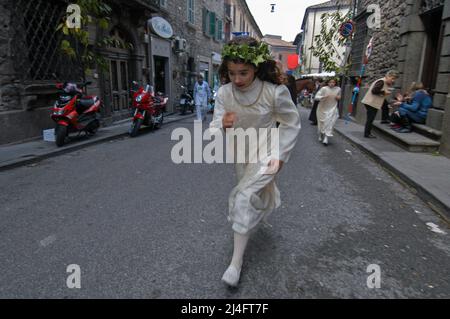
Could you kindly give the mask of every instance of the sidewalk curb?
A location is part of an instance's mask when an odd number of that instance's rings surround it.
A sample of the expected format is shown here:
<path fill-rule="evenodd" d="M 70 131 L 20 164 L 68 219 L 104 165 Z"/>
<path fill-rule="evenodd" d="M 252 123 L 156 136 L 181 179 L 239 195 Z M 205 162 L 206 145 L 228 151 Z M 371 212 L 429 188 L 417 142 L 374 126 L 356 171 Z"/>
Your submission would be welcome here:
<path fill-rule="evenodd" d="M 366 154 L 378 164 L 384 168 L 392 175 L 401 182 L 407 186 L 414 189 L 417 196 L 423 200 L 427 204 L 442 218 L 448 223 L 450 223 L 450 206 L 444 203 L 432 194 L 432 193 L 422 186 L 403 173 L 380 156 L 378 154 L 367 148 L 342 132 L 341 132 L 339 128 L 335 128 L 336 132 L 364 153 Z"/>
<path fill-rule="evenodd" d="M 48 152 L 38 155 L 24 159 L 13 160 L 4 164 L 0 164 L 0 172 L 35 163 L 39 162 L 46 159 L 79 150 L 86 147 L 118 139 L 122 137 L 129 136 L 128 129 L 120 132 L 114 133 L 111 135 L 81 142 L 66 146 L 62 148 L 58 148 Z M 177 118 L 163 123 L 163 129 L 165 125 L 166 125 L 183 120 L 188 118 L 195 117 L 195 114 L 189 114 L 189 115 Z M 112 128 L 115 126 L 122 126 L 123 124 L 108 126 L 108 128 Z"/>

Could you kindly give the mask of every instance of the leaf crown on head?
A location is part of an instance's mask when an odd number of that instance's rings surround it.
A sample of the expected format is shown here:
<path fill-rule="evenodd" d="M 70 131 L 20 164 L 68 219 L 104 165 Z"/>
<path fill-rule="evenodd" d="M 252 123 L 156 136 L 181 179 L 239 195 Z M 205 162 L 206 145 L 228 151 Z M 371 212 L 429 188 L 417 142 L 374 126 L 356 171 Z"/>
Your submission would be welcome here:
<path fill-rule="evenodd" d="M 224 46 L 222 52 L 222 56 L 224 59 L 227 58 L 233 60 L 242 60 L 246 63 L 251 63 L 257 66 L 261 63 L 271 59 L 271 57 L 267 43 L 261 42 L 256 46 L 251 46 L 247 44 L 229 44 Z"/>

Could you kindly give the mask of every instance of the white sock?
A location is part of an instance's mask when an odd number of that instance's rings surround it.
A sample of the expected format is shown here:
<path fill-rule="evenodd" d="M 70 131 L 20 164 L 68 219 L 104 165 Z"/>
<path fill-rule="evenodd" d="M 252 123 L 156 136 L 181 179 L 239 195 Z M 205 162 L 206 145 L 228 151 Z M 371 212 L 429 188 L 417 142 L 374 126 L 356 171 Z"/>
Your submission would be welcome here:
<path fill-rule="evenodd" d="M 248 234 L 244 235 L 243 235 L 236 232 L 234 234 L 234 246 L 233 255 L 231 263 L 237 270 L 241 269 L 243 262 L 243 258 L 248 241 L 250 236 Z"/>

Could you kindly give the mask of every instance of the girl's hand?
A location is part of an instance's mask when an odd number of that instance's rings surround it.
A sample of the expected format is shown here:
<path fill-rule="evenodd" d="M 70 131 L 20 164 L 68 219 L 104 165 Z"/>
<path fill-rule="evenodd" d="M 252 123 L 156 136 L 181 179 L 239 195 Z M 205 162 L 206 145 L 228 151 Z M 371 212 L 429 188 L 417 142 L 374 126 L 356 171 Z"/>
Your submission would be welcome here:
<path fill-rule="evenodd" d="M 226 112 L 223 117 L 222 120 L 222 126 L 224 129 L 228 128 L 232 128 L 237 118 L 235 112 Z"/>

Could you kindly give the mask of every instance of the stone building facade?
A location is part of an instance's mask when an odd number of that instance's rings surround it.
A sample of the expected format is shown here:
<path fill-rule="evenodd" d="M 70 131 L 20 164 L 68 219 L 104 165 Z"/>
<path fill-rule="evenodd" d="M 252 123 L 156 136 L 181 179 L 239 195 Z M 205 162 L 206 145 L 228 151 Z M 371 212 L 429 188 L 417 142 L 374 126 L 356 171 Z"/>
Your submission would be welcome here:
<path fill-rule="evenodd" d="M 218 88 L 219 84 L 218 68 L 221 62 L 221 52 L 225 39 L 225 31 L 224 27 L 226 21 L 224 0 L 165 0 L 165 6 L 161 6 L 161 10 L 158 14 L 164 18 L 171 24 L 174 34 L 171 45 L 170 74 L 171 91 L 175 104 L 182 91 L 181 84 L 192 90 L 196 80 L 196 75 L 201 74 L 209 84 L 211 88 Z M 153 42 L 158 38 L 152 35 Z M 174 106 L 171 110 L 175 111 Z"/>
<path fill-rule="evenodd" d="M 370 83 L 376 79 L 383 77 L 386 72 L 391 69 L 397 69 L 401 75 L 396 84 L 396 89 L 404 92 L 412 82 L 421 81 L 433 94 L 433 107 L 429 112 L 424 130 L 428 132 L 432 132 L 433 138 L 440 141 L 440 153 L 450 158 L 450 24 L 450 0 L 393 0 L 387 1 L 359 0 L 357 14 L 354 18 L 356 26 L 356 31 L 352 45 L 352 62 L 350 74 L 353 81 L 345 83 L 343 107 L 343 112 L 347 114 L 355 81 L 360 71 L 365 50 L 370 38 L 373 37 L 373 49 L 364 77 L 359 99 L 365 94 Z M 367 11 L 367 7 L 371 4 L 378 4 L 381 10 L 381 24 L 379 29 L 370 29 L 367 25 L 367 20 L 372 13 Z M 366 112 L 362 105 L 359 103 L 352 111 L 357 122 L 364 123 Z"/>
<path fill-rule="evenodd" d="M 130 115 L 129 84 L 131 80 L 143 81 L 144 77 L 146 46 L 144 39 L 146 21 L 151 14 L 158 11 L 158 3 L 154 1 L 109 1 L 113 11 L 108 30 L 97 30 L 89 25 L 90 44 L 107 34 L 133 44 L 133 51 L 114 47 L 103 48 L 100 52 L 105 58 L 109 69 L 104 71 L 93 69 L 91 75 L 86 77 L 78 59 L 72 60 L 60 53 L 62 34 L 55 30 L 65 15 L 69 1 L 59 0 L 14 1 L 10 0 L 0 0 L 0 19 L 2 23 L 0 30 L 0 144 L 20 141 L 41 136 L 43 129 L 55 127 L 50 118 L 50 110 L 57 96 L 57 91 L 55 85 L 56 81 L 70 81 L 79 83 L 85 80 L 93 82 L 88 88 L 88 94 L 100 96 L 104 102 L 102 113 L 105 124 Z"/>
<path fill-rule="evenodd" d="M 232 35 L 233 32 L 246 32 L 252 37 L 256 38 L 257 40 L 261 40 L 263 36 L 245 0 L 225 0 L 226 5 L 226 9 L 229 18 L 229 22 L 226 28 L 226 41 L 230 40 L 233 36 Z"/>
<path fill-rule="evenodd" d="M 219 85 L 218 70 L 221 60 L 221 51 L 225 38 L 225 23 L 231 19 L 226 13 L 225 0 L 109 0 L 112 10 L 110 25 L 108 30 L 102 30 L 89 26 L 91 44 L 106 34 L 133 45 L 131 50 L 118 47 L 109 47 L 98 50 L 108 63 L 108 70 L 92 69 L 91 75 L 84 78 L 92 82 L 88 89 L 88 94 L 100 96 L 104 103 L 102 111 L 103 124 L 108 125 L 117 120 L 130 117 L 130 82 L 135 81 L 152 84 L 158 90 L 169 96 L 168 112 L 175 112 L 182 85 L 192 89 L 197 75 L 201 73 L 213 88 Z M 0 101 L 0 144 L 11 143 L 41 136 L 42 130 L 55 127 L 50 118 L 50 109 L 57 95 L 53 73 L 57 75 L 58 80 L 80 82 L 83 73 L 78 60 L 72 61 L 62 55 L 59 50 L 62 38 L 55 30 L 65 13 L 70 0 L 37 0 L 32 2 L 24 0 L 0 0 Z M 172 28 L 173 34 L 169 37 L 164 37 L 152 28 L 150 22 L 152 18 L 165 19 L 165 28 Z"/>

